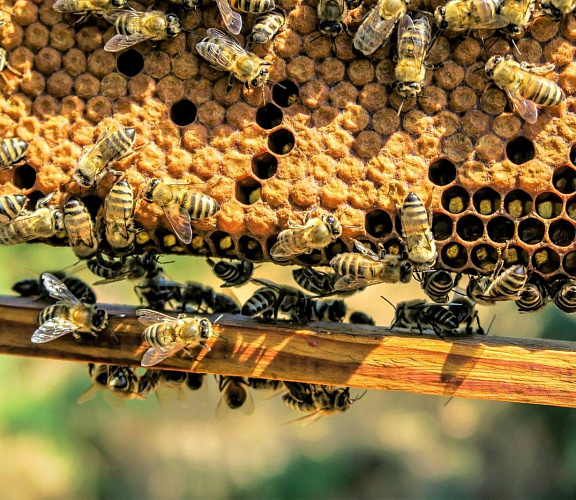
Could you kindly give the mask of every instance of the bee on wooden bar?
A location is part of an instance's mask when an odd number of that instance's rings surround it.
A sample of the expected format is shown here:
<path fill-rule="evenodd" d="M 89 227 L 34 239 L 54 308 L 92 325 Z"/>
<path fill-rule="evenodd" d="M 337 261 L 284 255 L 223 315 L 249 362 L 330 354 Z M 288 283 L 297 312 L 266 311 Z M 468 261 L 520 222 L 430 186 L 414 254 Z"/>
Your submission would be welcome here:
<path fill-rule="evenodd" d="M 144 398 L 149 395 L 155 392 L 158 386 L 160 380 L 161 370 L 147 369 L 143 375 L 139 377 L 138 393 Z"/>
<path fill-rule="evenodd" d="M 435 262 L 438 255 L 431 228 L 430 216 L 423 203 L 417 195 L 411 192 L 406 198 L 402 206 L 397 208 L 399 213 L 402 225 L 402 233 L 406 242 L 408 259 L 414 264 L 417 270 L 426 270 L 431 268 Z"/>
<path fill-rule="evenodd" d="M 14 74 L 18 76 L 22 76 L 22 73 L 11 66 L 8 62 L 8 51 L 5 49 L 0 47 L 0 75 L 5 82 L 9 84 L 9 82 L 5 74 L 3 73 L 4 69 L 7 69 Z"/>
<path fill-rule="evenodd" d="M 82 303 L 95 304 L 97 301 L 95 292 L 89 285 L 79 278 L 60 271 L 50 273 L 62 282 L 75 297 L 79 297 Z M 11 289 L 23 297 L 31 297 L 36 296 L 38 300 L 45 300 L 50 296 L 48 291 L 45 287 L 41 275 L 38 279 L 34 278 L 21 280 L 15 283 Z"/>
<path fill-rule="evenodd" d="M 250 393 L 248 384 L 245 379 L 241 377 L 225 376 L 217 376 L 219 390 L 222 394 L 216 410 L 216 420 L 220 421 L 230 415 L 232 411 L 239 410 L 246 415 L 251 415 L 254 411 L 254 402 Z"/>
<path fill-rule="evenodd" d="M 224 261 L 220 261 L 216 263 L 210 259 L 208 259 L 208 263 L 212 268 L 215 275 L 225 283 L 220 286 L 224 288 L 241 286 L 251 279 L 254 268 L 254 264 L 247 261 L 234 261 L 230 262 Z"/>
<path fill-rule="evenodd" d="M 507 19 L 499 13 L 502 4 L 502 0 L 450 0 L 444 5 L 436 8 L 434 15 L 438 29 L 459 32 L 463 32 L 478 29 L 500 29 L 506 27 L 509 23 Z"/>
<path fill-rule="evenodd" d="M 214 288 L 195 282 L 188 282 L 184 285 L 181 285 L 174 299 L 180 303 L 180 308 L 182 312 L 187 311 L 187 306 L 191 306 L 194 312 L 225 314 L 240 314 L 240 308 L 234 299 L 224 294 L 215 292 Z"/>
<path fill-rule="evenodd" d="M 6 139 L 0 140 L 0 171 L 11 168 L 15 164 L 22 160 L 30 143 L 18 138 L 13 138 L 11 139 Z"/>
<path fill-rule="evenodd" d="M 136 231 L 134 220 L 134 198 L 132 189 L 127 179 L 123 178 L 115 183 L 105 199 L 103 207 L 103 218 L 105 225 L 105 237 L 112 250 L 117 254 L 122 254 L 131 253 L 134 247 Z"/>
<path fill-rule="evenodd" d="M 129 367 L 111 366 L 109 370 L 108 389 L 116 396 L 122 400 L 145 399 L 139 392 L 139 378 Z"/>
<path fill-rule="evenodd" d="M 314 294 L 326 296 L 336 293 L 335 286 L 336 281 L 341 277 L 334 273 L 327 273 L 308 267 L 298 267 L 292 271 L 295 282 L 305 290 Z"/>
<path fill-rule="evenodd" d="M 333 300 L 319 300 L 315 298 L 307 297 L 301 297 L 296 303 L 290 313 L 291 320 L 300 323 L 305 324 L 312 321 L 321 321 L 342 322 L 346 314 L 347 308 L 343 299 Z"/>
<path fill-rule="evenodd" d="M 250 377 L 247 381 L 248 386 L 257 391 L 266 391 L 277 392 L 283 389 L 284 385 L 282 380 L 270 379 L 266 379 Z"/>
<path fill-rule="evenodd" d="M 265 12 L 259 15 L 256 19 L 248 42 L 246 46 L 246 50 L 250 50 L 253 44 L 264 44 L 270 42 L 276 35 L 286 22 L 286 18 L 284 12 L 280 9 L 276 8 L 268 12 Z"/>
<path fill-rule="evenodd" d="M 64 226 L 69 240 L 70 246 L 76 255 L 80 258 L 89 258 L 96 254 L 98 246 L 98 241 L 95 233 L 93 221 L 87 208 L 82 202 L 72 196 L 67 201 L 64 208 Z"/>
<path fill-rule="evenodd" d="M 349 323 L 354 324 L 361 324 L 375 326 L 376 324 L 373 318 L 367 314 L 363 312 L 359 311 L 355 311 L 350 315 L 349 319 Z"/>
<path fill-rule="evenodd" d="M 298 305 L 300 300 L 306 296 L 297 289 L 283 285 L 282 286 L 268 280 L 253 278 L 251 281 L 257 284 L 263 285 L 246 301 L 242 307 L 241 315 L 252 317 L 262 317 L 263 319 L 276 321 L 279 313 L 290 313 Z"/>
<path fill-rule="evenodd" d="M 479 304 L 490 305 L 497 301 L 518 300 L 521 298 L 521 292 L 525 286 L 528 279 L 528 270 L 522 265 L 514 265 L 502 271 L 502 267 L 500 264 L 490 276 L 476 277 L 470 277 L 469 283 L 466 292 L 467 296 Z"/>
<path fill-rule="evenodd" d="M 438 336 L 442 338 L 447 335 L 451 335 L 458 329 L 459 325 L 458 319 L 446 306 L 429 303 L 422 299 L 414 299 L 412 300 L 404 301 L 397 304 L 396 309 L 395 316 L 390 328 L 396 328 L 417 329 L 422 335 L 424 329 L 431 328 Z"/>
<path fill-rule="evenodd" d="M 25 195 L 11 194 L 0 196 L 0 225 L 5 224 L 19 215 L 24 211 L 28 199 Z"/>

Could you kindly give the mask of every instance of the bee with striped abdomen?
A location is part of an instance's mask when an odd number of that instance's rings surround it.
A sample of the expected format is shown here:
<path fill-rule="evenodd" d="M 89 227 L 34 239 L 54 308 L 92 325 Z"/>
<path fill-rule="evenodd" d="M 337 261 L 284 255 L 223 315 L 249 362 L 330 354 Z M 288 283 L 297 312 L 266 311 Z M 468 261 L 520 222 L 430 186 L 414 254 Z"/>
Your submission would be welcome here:
<path fill-rule="evenodd" d="M 71 197 L 67 201 L 64 207 L 64 225 L 69 241 L 70 246 L 76 255 L 80 258 L 89 258 L 96 254 L 98 246 L 98 241 L 95 234 L 94 225 L 90 213 L 84 204 L 78 199 Z"/>
<path fill-rule="evenodd" d="M 280 9 L 276 8 L 270 11 L 260 14 L 255 20 L 249 40 L 246 46 L 246 50 L 250 50 L 253 44 L 264 44 L 270 42 L 276 35 L 286 22 L 286 18 L 284 12 Z"/>
<path fill-rule="evenodd" d="M 354 37 L 353 42 L 354 48 L 365 55 L 369 55 L 375 52 L 379 47 L 387 42 L 398 20 L 406 14 L 407 8 L 410 4 L 412 0 L 378 0 L 377 4 L 368 14 L 358 29 Z"/>
<path fill-rule="evenodd" d="M 458 274 L 453 278 L 450 272 L 443 270 L 436 270 L 434 271 L 421 273 L 421 286 L 425 293 L 433 302 L 440 303 L 445 303 L 449 301 L 449 293 L 457 286 L 462 274 Z"/>
<path fill-rule="evenodd" d="M 549 64 L 538 66 L 526 62 L 520 63 L 502 56 L 492 56 L 485 65 L 485 74 L 500 88 L 505 91 L 515 111 L 527 122 L 531 124 L 536 123 L 538 116 L 538 106 L 556 106 L 565 100 L 565 94 L 557 84 L 540 75 L 553 71 L 555 65 Z"/>
<path fill-rule="evenodd" d="M 410 192 L 404 201 L 403 205 L 398 207 L 402 228 L 402 233 L 406 243 L 408 259 L 414 264 L 415 269 L 420 270 L 425 270 L 430 269 L 435 262 L 438 255 L 431 227 L 430 216 L 423 203 L 419 197 L 414 193 Z"/>
<path fill-rule="evenodd" d="M 24 211 L 28 199 L 25 195 L 11 194 L 0 196 L 0 225 L 5 224 L 19 215 Z"/>
<path fill-rule="evenodd" d="M 101 14 L 112 9 L 121 9 L 127 6 L 127 0 L 57 0 L 53 6 L 54 10 L 58 12 L 82 15 L 78 22 L 79 23 L 91 14 L 94 13 Z"/>
<path fill-rule="evenodd" d="M 168 14 L 161 11 L 155 11 L 141 12 L 118 9 L 113 9 L 104 13 L 104 18 L 114 25 L 116 35 L 109 40 L 104 46 L 104 50 L 111 52 L 119 51 L 130 47 L 136 44 L 147 40 L 158 41 L 175 38 L 182 30 L 182 24 L 179 18 L 173 14 Z"/>
<path fill-rule="evenodd" d="M 212 268 L 215 275 L 225 283 L 220 286 L 224 288 L 241 286 L 250 280 L 254 269 L 254 265 L 252 262 L 244 261 L 234 261 L 230 262 L 224 261 L 220 261 L 216 263 L 210 259 L 208 259 L 208 263 Z"/>
<path fill-rule="evenodd" d="M 456 32 L 464 32 L 479 29 L 500 29 L 506 27 L 509 23 L 507 19 L 499 14 L 500 9 L 502 5 L 502 0 L 450 0 L 444 5 L 436 8 L 434 15 L 438 29 Z"/>
<path fill-rule="evenodd" d="M 22 73 L 11 66 L 8 62 L 8 51 L 0 46 L 0 75 L 5 82 L 9 84 L 9 82 L 5 74 L 3 73 L 4 69 L 7 69 L 14 74 L 18 76 L 22 76 Z"/>
<path fill-rule="evenodd" d="M 335 283 L 340 277 L 335 273 L 327 273 L 308 267 L 298 267 L 292 271 L 293 278 L 298 285 L 307 291 L 318 295 L 325 296 L 337 293 L 335 289 Z"/>
<path fill-rule="evenodd" d="M 576 0 L 544 0 L 539 3 L 539 6 L 543 13 L 547 16 L 558 22 L 561 21 L 563 16 L 572 13 L 576 8 Z"/>
<path fill-rule="evenodd" d="M 134 198 L 132 189 L 127 179 L 123 178 L 115 183 L 105 199 L 103 207 L 103 218 L 105 225 L 105 237 L 112 250 L 117 254 L 122 254 L 131 253 L 134 247 L 135 238 L 136 232 L 134 220 Z"/>
<path fill-rule="evenodd" d="M 422 335 L 424 329 L 432 329 L 438 336 L 442 338 L 447 335 L 453 335 L 459 326 L 458 318 L 444 305 L 440 305 L 426 302 L 424 299 L 415 299 L 404 301 L 397 304 L 394 318 L 390 328 L 396 328 L 417 329 Z"/>
<path fill-rule="evenodd" d="M 239 410 L 246 415 L 251 415 L 254 411 L 254 402 L 250 393 L 248 384 L 245 379 L 241 377 L 225 376 L 217 376 L 219 390 L 222 394 L 216 410 L 216 420 L 220 421 L 230 415 L 231 411 Z"/>
<path fill-rule="evenodd" d="M 217 293 L 212 287 L 203 285 L 200 283 L 188 281 L 185 285 L 181 285 L 176 293 L 175 300 L 180 303 L 180 310 L 184 313 L 189 305 L 194 312 L 210 313 L 221 314 L 240 314 L 240 308 L 234 299 L 222 293 Z"/>
<path fill-rule="evenodd" d="M 572 280 L 557 280 L 550 285 L 550 294 L 555 305 L 562 311 L 566 313 L 576 313 L 576 281 Z"/>
<path fill-rule="evenodd" d="M 192 220 L 203 219 L 214 215 L 220 208 L 218 204 L 215 200 L 208 196 L 195 190 L 193 185 L 174 185 L 168 184 L 158 179 L 152 179 L 145 187 L 142 195 L 145 202 L 150 203 L 154 203 L 162 208 L 175 234 L 182 243 L 189 244 L 192 240 L 192 228 L 190 222 Z"/>
<path fill-rule="evenodd" d="M 13 138 L 11 139 L 6 139 L 0 140 L 0 171 L 10 168 L 23 159 L 29 145 L 29 143 L 19 138 Z"/>
<path fill-rule="evenodd" d="M 60 271 L 50 273 L 62 282 L 75 297 L 79 297 L 82 303 L 95 304 L 97 301 L 95 292 L 89 285 L 79 278 Z M 38 300 L 46 300 L 49 296 L 49 292 L 45 287 L 41 276 L 37 279 L 34 278 L 21 280 L 15 283 L 11 289 L 23 297 L 31 297 L 36 296 Z"/>
<path fill-rule="evenodd" d="M 48 273 L 44 273 L 42 277 L 43 283 L 50 296 L 58 301 L 55 305 L 48 306 L 40 312 L 38 319 L 40 326 L 34 333 L 31 339 L 32 343 L 43 343 L 51 341 L 71 332 L 77 341 L 81 339 L 80 333 L 89 333 L 95 337 L 108 326 L 108 316 L 105 310 L 97 308 L 96 304 L 86 304 L 77 299 L 60 280 Z"/>
<path fill-rule="evenodd" d="M 284 386 L 283 381 L 275 379 L 267 379 L 251 377 L 247 379 L 247 383 L 249 387 L 257 391 L 269 391 L 276 392 L 281 390 Z"/>
<path fill-rule="evenodd" d="M 290 313 L 298 305 L 299 301 L 305 297 L 303 293 L 296 289 L 285 285 L 279 285 L 269 280 L 253 278 L 251 281 L 257 284 L 263 285 L 242 305 L 241 315 L 252 317 L 261 317 L 267 320 L 276 321 L 279 313 Z"/>
<path fill-rule="evenodd" d="M 332 36 L 333 38 L 337 36 L 343 31 L 347 32 L 347 28 L 344 20 L 346 19 L 348 12 L 348 7 L 345 0 L 319 0 L 317 9 L 317 13 L 319 21 L 318 26 L 318 30 L 324 35 Z"/>
<path fill-rule="evenodd" d="M 548 293 L 545 285 L 540 280 L 533 276 L 530 281 L 524 286 L 520 293 L 520 298 L 515 301 L 519 311 L 522 313 L 527 313 L 539 311 L 546 306 L 548 298 Z"/>
<path fill-rule="evenodd" d="M 144 398 L 149 395 L 156 391 L 160 380 L 161 370 L 147 369 L 144 374 L 139 377 L 138 393 Z"/>
<path fill-rule="evenodd" d="M 522 265 L 514 265 L 502 271 L 502 265 L 496 267 L 491 276 L 475 277 L 470 277 L 469 283 L 466 292 L 468 297 L 479 304 L 490 305 L 497 301 L 518 300 L 521 298 L 521 292 L 525 285 L 528 279 L 528 270 Z"/>

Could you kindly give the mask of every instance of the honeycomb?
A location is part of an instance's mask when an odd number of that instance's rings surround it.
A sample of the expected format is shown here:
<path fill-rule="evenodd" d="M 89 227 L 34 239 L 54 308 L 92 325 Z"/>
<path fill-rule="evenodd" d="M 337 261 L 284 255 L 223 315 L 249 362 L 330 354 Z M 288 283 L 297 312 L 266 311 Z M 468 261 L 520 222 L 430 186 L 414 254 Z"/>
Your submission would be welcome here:
<path fill-rule="evenodd" d="M 576 277 L 576 62 L 576 19 L 571 13 L 559 23 L 537 16 L 518 45 L 519 57 L 509 41 L 492 32 L 480 38 L 441 34 L 427 59 L 437 68 L 428 72 L 422 97 L 405 101 L 400 114 L 401 97 L 390 89 L 394 80 L 393 50 L 388 42 L 368 59 L 354 54 L 350 36 L 318 37 L 316 1 L 280 0 L 276 3 L 287 12 L 287 25 L 270 44 L 254 46 L 253 52 L 271 62 L 271 83 L 263 89 L 246 90 L 237 81 L 227 94 L 228 74 L 210 68 L 196 53 L 195 46 L 209 27 L 222 27 L 215 2 L 204 2 L 199 15 L 161 2 L 156 7 L 178 13 L 187 31 L 171 41 L 139 44 L 119 54 L 104 52 L 103 44 L 114 35 L 112 25 L 96 15 L 75 26 L 78 16 L 65 16 L 53 10 L 53 0 L 18 0 L 15 4 L 0 2 L 6 23 L 0 29 L 0 45 L 9 51 L 9 64 L 24 76 L 4 70 L 0 86 L 0 138 L 19 137 L 31 143 L 24 163 L 0 174 L 0 195 L 23 190 L 33 201 L 56 190 L 56 204 L 70 193 L 81 197 L 94 215 L 115 179 L 107 175 L 92 192 L 67 183 L 78 158 L 112 122 L 136 128 L 136 152 L 113 166 L 124 172 L 136 192 L 152 176 L 174 183 L 206 183 L 205 191 L 222 205 L 216 216 L 195 222 L 193 242 L 186 247 L 177 241 L 159 207 L 137 201 L 138 252 L 155 245 L 161 252 L 234 257 L 255 261 L 270 260 L 269 251 L 280 231 L 315 209 L 341 213 L 343 237 L 327 248 L 294 260 L 304 264 L 326 264 L 336 253 L 352 250 L 354 239 L 396 251 L 401 238 L 396 206 L 412 190 L 431 207 L 440 266 L 452 271 L 485 272 L 493 268 L 508 243 L 507 263 L 522 263 L 548 279 L 558 274 Z M 562 105 L 541 111 L 537 123 L 531 126 L 513 113 L 505 93 L 488 82 L 480 70 L 490 55 L 513 53 L 522 61 L 555 64 L 557 81 L 568 97 Z M 374 1 L 366 1 L 348 14 L 347 26 L 353 34 Z M 414 1 L 411 9 L 432 11 L 441 1 Z M 255 16 L 245 15 L 241 43 L 250 31 Z M 153 2 L 131 3 L 136 10 L 146 10 Z M 65 239 L 53 238 L 50 244 L 66 244 Z"/>

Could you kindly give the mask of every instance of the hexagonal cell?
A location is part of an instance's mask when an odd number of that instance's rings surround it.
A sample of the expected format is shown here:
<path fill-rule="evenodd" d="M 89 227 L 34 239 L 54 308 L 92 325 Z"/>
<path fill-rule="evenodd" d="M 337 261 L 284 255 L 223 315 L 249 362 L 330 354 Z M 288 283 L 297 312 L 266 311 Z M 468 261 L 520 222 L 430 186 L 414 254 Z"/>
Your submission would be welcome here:
<path fill-rule="evenodd" d="M 267 130 L 274 128 L 281 124 L 283 117 L 283 113 L 281 109 L 276 106 L 272 103 L 269 103 L 264 106 L 259 108 L 256 113 L 256 123 L 261 127 Z"/>
<path fill-rule="evenodd" d="M 13 184 L 20 189 L 31 189 L 34 185 L 36 181 L 36 170 L 28 164 L 24 164 L 18 166 L 13 169 Z"/>
<path fill-rule="evenodd" d="M 179 253 L 183 253 L 185 245 L 172 233 L 163 228 L 160 228 L 155 231 L 155 236 L 158 241 L 159 245 L 162 250 L 166 252 Z"/>
<path fill-rule="evenodd" d="M 517 189 L 510 192 L 505 196 L 504 203 L 504 208 L 512 217 L 517 218 L 524 217 L 532 211 L 533 204 L 532 199 L 529 194 L 521 190 Z"/>
<path fill-rule="evenodd" d="M 481 215 L 491 215 L 500 209 L 501 197 L 499 193 L 490 187 L 485 187 L 478 190 L 473 196 L 473 204 L 477 212 Z"/>
<path fill-rule="evenodd" d="M 574 252 L 570 252 L 564 256 L 562 265 L 563 265 L 564 270 L 569 274 L 573 276 L 576 276 L 576 252 L 572 251 Z"/>
<path fill-rule="evenodd" d="M 319 264 L 322 260 L 322 254 L 320 250 L 315 250 L 309 254 L 303 254 L 298 256 L 297 259 L 300 262 L 305 265 L 315 265 Z"/>
<path fill-rule="evenodd" d="M 481 244 L 474 247 L 471 252 L 471 259 L 473 264 L 484 271 L 493 270 L 496 265 L 500 259 L 499 253 L 497 249 L 490 245 L 485 244 Z"/>
<path fill-rule="evenodd" d="M 117 63 L 117 71 L 127 77 L 133 77 L 140 73 L 144 66 L 144 58 L 141 53 L 134 49 L 130 49 L 118 55 L 116 63 Z"/>
<path fill-rule="evenodd" d="M 539 194 L 535 202 L 536 211 L 542 218 L 547 219 L 552 219 L 557 217 L 561 214 L 563 206 L 561 198 L 557 195 L 550 192 Z"/>
<path fill-rule="evenodd" d="M 93 194 L 91 194 L 82 198 L 81 200 L 89 212 L 93 220 L 95 220 L 99 210 L 103 203 L 103 200 L 99 197 Z"/>
<path fill-rule="evenodd" d="M 384 247 L 386 254 L 397 255 L 401 255 L 404 251 L 405 246 L 403 242 L 396 238 L 392 238 L 384 243 Z M 379 253 L 380 249 L 378 247 L 375 252 Z"/>
<path fill-rule="evenodd" d="M 266 179 L 270 178 L 275 175 L 278 167 L 278 161 L 275 156 L 268 152 L 263 152 L 253 157 L 252 162 L 252 170 L 254 175 L 260 179 Z"/>
<path fill-rule="evenodd" d="M 447 239 L 451 236 L 453 229 L 454 224 L 453 219 L 445 214 L 437 212 L 433 214 L 432 223 L 432 230 L 435 240 L 441 241 Z"/>
<path fill-rule="evenodd" d="M 183 99 L 171 105 L 170 112 L 170 117 L 173 123 L 179 126 L 186 126 L 190 124 L 195 120 L 197 113 L 197 108 L 194 103 L 187 99 Z"/>
<path fill-rule="evenodd" d="M 289 153 L 294 147 L 295 143 L 295 139 L 294 135 L 290 130 L 286 129 L 278 129 L 270 134 L 268 138 L 268 148 L 274 153 L 278 155 L 285 155 Z"/>
<path fill-rule="evenodd" d="M 455 180 L 456 176 L 456 165 L 447 159 L 441 158 L 432 163 L 429 167 L 428 173 L 428 177 L 431 182 L 436 185 L 443 186 L 449 184 Z"/>
<path fill-rule="evenodd" d="M 217 254 L 223 256 L 229 256 L 234 255 L 235 251 L 235 245 L 233 240 L 228 233 L 220 231 L 214 231 L 210 236 Z"/>
<path fill-rule="evenodd" d="M 36 208 L 36 203 L 41 199 L 45 197 L 44 193 L 38 190 L 35 190 L 27 196 L 27 200 L 25 208 L 32 211 Z"/>
<path fill-rule="evenodd" d="M 264 253 L 261 245 L 259 241 L 244 234 L 240 239 L 238 244 L 240 253 L 242 257 L 248 260 L 257 261 L 264 259 Z"/>
<path fill-rule="evenodd" d="M 528 162 L 535 157 L 535 148 L 533 142 L 526 137 L 520 136 L 510 141 L 506 147 L 506 155 L 510 161 L 518 165 Z"/>
<path fill-rule="evenodd" d="M 509 241 L 514 235 L 514 225 L 513 221 L 506 217 L 500 216 L 489 220 L 487 226 L 487 230 L 489 238 L 496 243 L 505 243 Z"/>
<path fill-rule="evenodd" d="M 200 255 L 208 255 L 212 252 L 207 242 L 204 237 L 204 236 L 197 234 L 196 233 L 193 237 L 189 247 L 193 253 Z"/>
<path fill-rule="evenodd" d="M 456 270 L 464 267 L 467 263 L 468 259 L 467 252 L 466 248 L 462 245 L 458 243 L 452 242 L 454 243 L 449 243 L 442 248 L 441 253 L 442 261 L 445 266 L 452 268 Z"/>
<path fill-rule="evenodd" d="M 387 212 L 378 209 L 368 213 L 365 219 L 365 227 L 368 234 L 377 238 L 382 238 L 388 235 L 392 232 L 392 220 Z"/>
<path fill-rule="evenodd" d="M 288 107 L 297 102 L 299 95 L 299 89 L 297 85 L 290 80 L 284 80 L 272 86 L 272 99 L 278 106 L 283 107 Z"/>
<path fill-rule="evenodd" d="M 470 201 L 470 196 L 467 190 L 460 186 L 453 186 L 446 190 L 442 195 L 441 203 L 445 210 L 453 214 L 458 214 L 467 209 Z"/>
<path fill-rule="evenodd" d="M 532 259 L 532 264 L 534 268 L 543 274 L 547 274 L 552 273 L 558 270 L 560 266 L 560 258 L 558 254 L 551 249 L 547 248 L 543 248 L 538 250 L 533 254 Z"/>
<path fill-rule="evenodd" d="M 545 232 L 545 225 L 540 221 L 534 218 L 528 218 L 519 223 L 518 230 L 518 236 L 520 240 L 527 244 L 532 245 L 539 243 L 543 240 Z"/>
<path fill-rule="evenodd" d="M 261 197 L 261 193 L 262 187 L 260 182 L 251 177 L 247 177 L 237 180 L 236 183 L 235 198 L 241 203 L 248 205 L 252 204 L 258 201 Z"/>
<path fill-rule="evenodd" d="M 475 241 L 482 237 L 484 230 L 484 225 L 481 219 L 474 215 L 467 215 L 458 220 L 456 228 L 456 232 L 463 240 L 468 241 Z"/>
<path fill-rule="evenodd" d="M 575 167 L 576 165 L 576 143 L 571 146 L 570 156 L 569 154 L 569 157 L 571 162 Z"/>
<path fill-rule="evenodd" d="M 560 219 L 551 223 L 548 229 L 549 238 L 552 243 L 559 246 L 564 247 L 571 245 L 575 241 L 576 231 L 574 225 L 567 221 L 568 220 Z"/>
<path fill-rule="evenodd" d="M 576 191 L 576 170 L 569 166 L 564 166 L 555 170 L 554 175 L 553 173 L 552 183 L 555 189 L 557 189 L 560 193 L 565 194 L 570 194 Z"/>
<path fill-rule="evenodd" d="M 518 246 L 510 246 L 504 253 L 503 257 L 504 259 L 505 267 L 509 267 L 518 264 L 528 266 L 530 258 L 528 251 Z"/>
<path fill-rule="evenodd" d="M 325 248 L 325 254 L 328 261 L 329 261 L 335 256 L 341 253 L 349 251 L 347 245 L 340 239 L 338 239 L 332 243 Z"/>

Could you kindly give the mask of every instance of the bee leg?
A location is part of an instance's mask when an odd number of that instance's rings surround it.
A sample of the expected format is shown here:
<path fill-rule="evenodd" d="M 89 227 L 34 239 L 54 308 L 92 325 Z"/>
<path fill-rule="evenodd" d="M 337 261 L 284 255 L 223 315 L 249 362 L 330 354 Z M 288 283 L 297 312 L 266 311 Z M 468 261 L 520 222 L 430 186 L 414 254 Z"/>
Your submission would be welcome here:
<path fill-rule="evenodd" d="M 230 73 L 228 84 L 226 90 L 226 94 L 230 92 L 232 89 L 234 76 L 231 74 Z"/>
<path fill-rule="evenodd" d="M 14 74 L 18 76 L 22 76 L 23 75 L 22 72 L 21 72 L 10 65 L 11 64 L 6 63 L 5 66 L 5 68 L 12 72 Z"/>
<path fill-rule="evenodd" d="M 198 343 L 202 346 L 202 347 L 210 352 L 213 350 L 208 346 L 208 345 L 201 341 L 201 342 Z"/>
<path fill-rule="evenodd" d="M 79 25 L 84 23 L 88 20 L 92 13 L 90 12 L 84 12 L 79 19 L 73 23 L 74 26 Z"/>
<path fill-rule="evenodd" d="M 82 336 L 76 331 L 73 331 L 72 334 L 76 341 L 80 341 L 82 340 Z"/>

